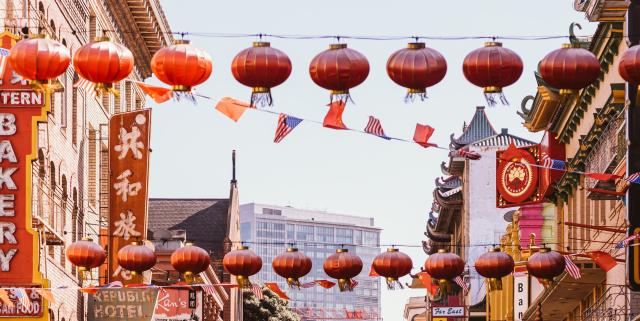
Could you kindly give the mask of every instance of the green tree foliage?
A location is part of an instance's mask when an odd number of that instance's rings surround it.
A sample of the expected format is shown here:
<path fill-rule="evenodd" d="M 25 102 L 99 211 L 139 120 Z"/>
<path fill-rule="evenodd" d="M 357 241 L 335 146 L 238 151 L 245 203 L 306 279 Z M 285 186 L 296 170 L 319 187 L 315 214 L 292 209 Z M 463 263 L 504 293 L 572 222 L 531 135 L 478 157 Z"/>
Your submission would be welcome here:
<path fill-rule="evenodd" d="M 266 288 L 263 288 L 264 299 L 259 301 L 251 291 L 245 290 L 243 293 L 243 302 L 244 312 L 243 310 L 244 321 L 300 321 L 300 316 L 295 313 L 290 309 L 286 300 L 279 298 L 277 294 Z"/>

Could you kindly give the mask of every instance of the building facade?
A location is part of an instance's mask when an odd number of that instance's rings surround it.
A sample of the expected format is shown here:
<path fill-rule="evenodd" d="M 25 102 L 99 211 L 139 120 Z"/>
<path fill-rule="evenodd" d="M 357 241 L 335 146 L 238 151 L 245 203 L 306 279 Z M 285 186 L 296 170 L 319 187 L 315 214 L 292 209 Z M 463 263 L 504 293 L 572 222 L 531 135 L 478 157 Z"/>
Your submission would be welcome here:
<path fill-rule="evenodd" d="M 21 148 L 32 148 L 31 154 L 25 163 L 18 161 L 20 180 L 24 179 L 28 186 L 18 186 L 18 192 L 27 194 L 28 201 L 24 206 L 17 201 L 11 224 L 23 224 L 27 231 L 17 242 L 18 249 L 6 271 L 0 272 L 0 282 L 4 286 L 68 287 L 70 289 L 57 291 L 55 304 L 30 293 L 41 311 L 33 311 L 32 317 L 44 320 L 85 320 L 85 298 L 76 287 L 100 282 L 98 274 L 82 279 L 75 268 L 65 260 L 65 246 L 84 237 L 98 241 L 108 213 L 108 177 L 106 124 L 113 113 L 142 109 L 145 104 L 144 94 L 129 80 L 143 80 L 151 75 L 150 60 L 154 52 L 173 41 L 170 29 L 159 2 L 155 0 L 127 1 L 89 1 L 67 0 L 59 1 L 7 0 L 0 2 L 0 24 L 4 32 L 2 46 L 7 49 L 18 40 L 40 32 L 62 43 L 73 53 L 96 36 L 108 35 L 112 40 L 132 49 L 136 66 L 127 80 L 114 85 L 122 95 L 96 95 L 73 85 L 77 78 L 72 66 L 57 79 L 62 87 L 41 100 L 37 110 L 43 116 L 36 118 L 31 128 L 20 128 L 23 134 L 32 132 L 33 139 L 22 144 Z M 46 94 L 33 92 L 8 66 L 1 78 L 0 91 L 10 94 L 12 90 L 31 91 L 35 97 Z M 15 283 L 5 274 L 16 275 L 17 266 L 29 268 L 33 261 L 33 277 Z M 16 106 L 4 103 L 0 108 L 3 114 L 12 113 Z M 0 244 L 4 255 L 12 251 Z"/>
<path fill-rule="evenodd" d="M 299 290 L 291 289 L 287 294 L 291 298 L 290 305 L 304 320 L 326 319 L 339 319 L 345 315 L 345 311 L 360 311 L 366 319 L 380 319 L 380 278 L 368 277 L 369 269 L 375 256 L 380 253 L 380 229 L 375 227 L 373 218 L 360 217 L 299 209 L 288 207 L 249 203 L 240 206 L 241 228 L 242 240 L 263 259 L 263 268 L 254 278 L 261 282 L 276 282 L 284 290 L 287 286 L 285 280 L 273 272 L 271 262 L 275 256 L 285 251 L 287 247 L 293 246 L 312 259 L 313 267 L 311 271 L 301 282 L 330 279 L 323 270 L 323 261 L 342 246 L 360 257 L 363 262 L 363 270 L 356 279 L 358 284 L 352 293 L 340 293 L 337 286 L 329 290 L 318 286 L 312 288 Z"/>

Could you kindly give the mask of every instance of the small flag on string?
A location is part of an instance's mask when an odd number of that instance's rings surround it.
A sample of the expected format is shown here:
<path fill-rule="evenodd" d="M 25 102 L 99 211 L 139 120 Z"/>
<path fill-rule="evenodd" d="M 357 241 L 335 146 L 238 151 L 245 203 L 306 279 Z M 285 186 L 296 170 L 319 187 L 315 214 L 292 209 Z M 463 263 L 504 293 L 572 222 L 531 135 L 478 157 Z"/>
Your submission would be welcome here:
<path fill-rule="evenodd" d="M 558 170 L 565 170 L 566 166 L 565 162 L 561 160 L 557 160 L 553 159 L 546 153 L 542 153 L 542 157 L 541 158 L 543 167 Z"/>
<path fill-rule="evenodd" d="M 97 94 L 96 93 L 95 84 L 83 78 L 76 72 L 74 72 L 74 82 L 73 87 L 76 88 L 80 88 L 84 90 L 87 95 L 93 98 L 96 98 Z"/>
<path fill-rule="evenodd" d="M 255 283 L 251 284 L 251 292 L 255 295 L 258 300 L 262 300 L 264 299 L 264 295 L 262 291 L 262 287 L 259 285 Z"/>
<path fill-rule="evenodd" d="M 3 77 L 6 70 L 6 67 L 8 63 L 8 57 L 10 53 L 10 52 L 8 49 L 4 48 L 0 48 L 0 79 Z"/>
<path fill-rule="evenodd" d="M 610 271 L 613 268 L 618 264 L 616 262 L 611 255 L 605 252 L 601 251 L 592 251 L 590 252 L 586 252 L 585 254 L 593 260 L 600 268 L 606 272 Z"/>
<path fill-rule="evenodd" d="M 316 286 L 314 285 L 318 285 L 326 289 L 329 289 L 334 287 L 336 283 L 328 280 L 313 280 L 315 281 L 305 283 L 300 285 L 303 288 L 310 288 Z"/>
<path fill-rule="evenodd" d="M 215 109 L 222 113 L 232 120 L 236 122 L 240 119 L 245 111 L 250 107 L 249 103 L 244 102 L 228 97 L 223 97 L 216 105 Z"/>
<path fill-rule="evenodd" d="M 134 81 L 143 92 L 150 97 L 157 103 L 163 103 L 169 100 L 173 97 L 173 91 L 168 88 L 147 84 L 143 82 L 138 81 Z"/>
<path fill-rule="evenodd" d="M 6 306 L 12 308 L 14 307 L 14 304 L 10 298 L 9 299 L 8 292 L 4 289 L 0 289 L 0 302 L 1 302 Z"/>
<path fill-rule="evenodd" d="M 379 120 L 373 116 L 369 116 L 369 119 L 367 124 L 364 130 L 367 133 L 377 136 L 386 140 L 390 140 L 390 138 L 386 136 Z"/>
<path fill-rule="evenodd" d="M 580 279 L 581 277 L 581 273 L 579 267 L 574 263 L 569 255 L 564 255 L 565 265 L 565 269 L 570 276 L 575 279 Z"/>
<path fill-rule="evenodd" d="M 354 279 L 350 279 L 350 286 L 352 290 L 354 288 L 360 283 Z"/>
<path fill-rule="evenodd" d="M 279 287 L 277 283 L 265 283 L 265 287 L 272 291 L 280 297 L 281 299 L 286 300 L 290 300 L 290 299 L 283 290 Z"/>
<path fill-rule="evenodd" d="M 458 276 L 454 278 L 454 282 L 463 289 L 463 290 L 466 294 L 469 290 L 469 288 L 468 286 L 460 276 Z"/>
<path fill-rule="evenodd" d="M 620 176 L 614 174 L 602 173 L 585 173 L 585 176 L 589 177 L 596 180 L 603 181 L 608 181 L 621 178 Z"/>
<path fill-rule="evenodd" d="M 640 173 L 634 173 L 632 174 L 626 178 L 624 179 L 628 182 L 631 183 L 640 184 Z"/>
<path fill-rule="evenodd" d="M 55 304 L 56 302 L 53 292 L 49 289 L 36 288 L 35 291 L 37 293 L 48 301 L 52 304 Z"/>
<path fill-rule="evenodd" d="M 423 125 L 418 123 L 416 126 L 413 141 L 426 148 L 430 147 L 434 147 L 438 145 L 430 143 L 429 144 L 429 140 L 435 130 L 431 126 L 427 125 Z"/>
<path fill-rule="evenodd" d="M 423 285 L 432 296 L 437 294 L 437 291 L 439 287 L 438 285 L 433 283 L 433 280 L 430 275 L 426 272 L 421 272 L 417 274 L 417 275 L 419 279 Z"/>
<path fill-rule="evenodd" d="M 630 236 L 629 236 L 616 244 L 615 248 L 618 249 L 624 248 L 629 246 L 630 242 L 638 238 L 638 234 L 634 234 Z"/>
<path fill-rule="evenodd" d="M 375 271 L 373 264 L 372 264 L 370 268 L 369 276 L 372 277 L 377 277 L 381 276 L 376 272 L 378 271 Z"/>
<path fill-rule="evenodd" d="M 290 132 L 302 122 L 302 119 L 301 119 L 281 113 L 278 119 L 278 123 L 275 134 L 274 143 L 278 143 L 282 141 Z"/>
<path fill-rule="evenodd" d="M 342 119 L 342 115 L 344 111 L 345 105 L 346 107 L 346 102 L 340 100 L 327 104 L 330 108 L 325 117 L 323 123 L 323 127 L 341 130 L 348 129 L 344 123 Z"/>
<path fill-rule="evenodd" d="M 14 294 L 23 307 L 24 307 L 28 310 L 31 309 L 31 302 L 29 297 L 25 289 L 23 288 L 14 288 L 13 291 Z"/>

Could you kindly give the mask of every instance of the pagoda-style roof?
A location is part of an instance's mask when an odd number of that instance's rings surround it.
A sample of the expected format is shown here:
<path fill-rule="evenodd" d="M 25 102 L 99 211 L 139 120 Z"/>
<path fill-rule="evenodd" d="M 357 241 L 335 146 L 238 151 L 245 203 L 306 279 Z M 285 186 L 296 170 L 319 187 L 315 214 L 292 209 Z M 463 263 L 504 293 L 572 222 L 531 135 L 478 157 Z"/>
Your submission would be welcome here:
<path fill-rule="evenodd" d="M 472 143 L 497 134 L 493 127 L 489 121 L 484 109 L 484 106 L 478 106 L 474 115 L 470 123 L 463 127 L 463 132 L 457 139 L 453 133 L 450 137 L 451 141 L 450 146 L 455 149 L 458 149 Z"/>
<path fill-rule="evenodd" d="M 509 146 L 512 141 L 517 147 L 532 145 L 536 143 L 511 134 L 510 135 L 507 128 L 502 128 L 500 133 L 475 142 L 471 144 L 471 146 L 486 147 L 496 147 Z"/>
<path fill-rule="evenodd" d="M 462 186 L 462 180 L 457 176 L 450 176 L 446 178 L 444 178 L 440 177 L 435 179 L 435 184 L 438 189 L 443 193 L 456 188 Z"/>
<path fill-rule="evenodd" d="M 590 21 L 624 21 L 631 0 L 574 0 L 574 8 L 576 11 L 585 12 L 586 17 Z"/>

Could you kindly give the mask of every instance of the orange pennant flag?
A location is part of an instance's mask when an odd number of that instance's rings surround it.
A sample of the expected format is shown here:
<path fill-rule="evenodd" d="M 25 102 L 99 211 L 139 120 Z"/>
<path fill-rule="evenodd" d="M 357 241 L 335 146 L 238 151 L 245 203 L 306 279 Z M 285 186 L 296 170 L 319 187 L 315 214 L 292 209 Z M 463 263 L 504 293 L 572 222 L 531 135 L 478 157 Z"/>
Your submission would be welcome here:
<path fill-rule="evenodd" d="M 374 268 L 373 263 L 370 268 L 369 276 L 372 277 L 378 277 L 380 276 Z"/>
<path fill-rule="evenodd" d="M 600 268 L 606 272 L 607 272 L 613 268 L 617 265 L 617 263 L 610 254 L 607 253 L 602 251 L 592 251 L 590 252 L 586 252 L 585 254 L 593 260 Z"/>
<path fill-rule="evenodd" d="M 343 101 L 339 100 L 333 102 L 328 105 L 330 108 L 325 117 L 323 123 L 323 127 L 341 130 L 348 129 L 343 122 L 342 117 L 346 103 Z"/>
<path fill-rule="evenodd" d="M 161 103 L 165 102 L 169 100 L 173 97 L 173 91 L 168 88 L 142 83 L 144 82 L 134 81 L 138 86 L 144 93 L 150 97 L 157 103 Z"/>
<path fill-rule="evenodd" d="M 413 141 L 426 148 L 431 147 L 438 146 L 435 144 L 429 143 L 429 140 L 435 130 L 435 129 L 428 125 L 424 125 L 417 123 L 415 131 Z"/>
<path fill-rule="evenodd" d="M 291 299 L 286 295 L 286 293 L 282 291 L 279 287 L 277 283 L 265 283 L 264 285 L 270 290 L 277 294 L 281 299 L 287 300 Z"/>
<path fill-rule="evenodd" d="M 228 117 L 232 120 L 236 122 L 240 119 L 245 111 L 249 108 L 251 108 L 249 103 L 244 102 L 228 97 L 223 97 L 216 105 L 215 109 L 219 111 Z"/>
<path fill-rule="evenodd" d="M 421 272 L 417 274 L 417 275 L 422 283 L 425 287 L 427 290 L 432 296 L 437 294 L 438 284 L 434 285 L 431 276 L 426 272 Z"/>
<path fill-rule="evenodd" d="M 48 301 L 52 304 L 55 304 L 56 302 L 55 298 L 52 291 L 50 289 L 46 289 L 36 288 L 35 291 L 37 293 Z"/>
<path fill-rule="evenodd" d="M 0 302 L 1 302 L 8 307 L 12 308 L 14 307 L 14 303 L 11 300 L 8 295 L 8 292 L 4 289 L 0 289 Z"/>
<path fill-rule="evenodd" d="M 613 174 L 603 173 L 585 173 L 586 176 L 596 180 L 603 181 L 608 181 L 621 178 L 621 176 Z"/>
<path fill-rule="evenodd" d="M 329 289 L 334 287 L 335 286 L 335 282 L 333 282 L 326 280 L 315 280 L 314 283 L 315 283 L 326 289 Z"/>

